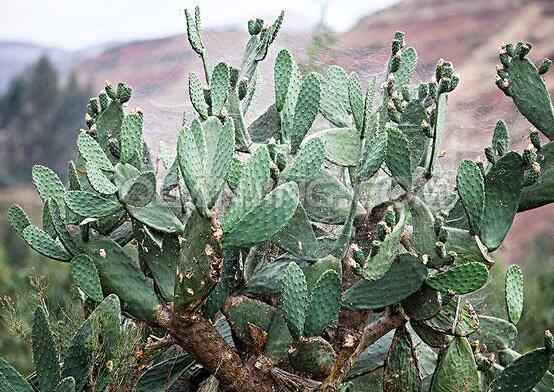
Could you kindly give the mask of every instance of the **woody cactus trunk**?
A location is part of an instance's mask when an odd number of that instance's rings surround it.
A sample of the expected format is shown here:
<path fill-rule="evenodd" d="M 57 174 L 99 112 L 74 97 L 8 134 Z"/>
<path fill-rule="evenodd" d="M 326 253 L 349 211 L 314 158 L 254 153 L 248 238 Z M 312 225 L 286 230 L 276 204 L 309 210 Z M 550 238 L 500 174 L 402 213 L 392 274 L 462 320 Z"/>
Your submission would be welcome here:
<path fill-rule="evenodd" d="M 26 379 L 5 361 L 0 361 L 0 384 L 2 391 L 108 391 L 113 353 L 117 348 L 120 327 L 130 320 L 148 325 L 149 339 L 144 349 L 157 348 L 135 382 L 136 391 L 163 391 L 199 370 L 203 391 L 460 391 L 548 391 L 554 388 L 554 378 L 548 370 L 552 356 L 553 335 L 545 332 L 545 346 L 522 355 L 512 349 L 523 307 L 523 275 L 516 265 L 506 272 L 506 320 L 476 313 L 466 295 L 486 285 L 495 250 L 502 244 L 516 213 L 554 202 L 554 110 L 542 77 L 551 63 L 546 59 L 538 69 L 528 58 L 530 43 L 507 44 L 500 49 L 497 85 L 531 123 L 530 146 L 521 153 L 511 151 L 507 125 L 499 120 L 485 154 L 487 161 L 462 160 L 454 179 L 456 185 L 431 194 L 427 185 L 444 176 L 438 167 L 448 98 L 459 82 L 451 62 L 440 59 L 430 82 L 412 83 L 418 56 L 400 31 L 394 35 L 384 80 L 363 80 L 335 65 L 303 76 L 291 52 L 280 50 L 274 64 L 274 103 L 253 122 L 248 112 L 261 87 L 260 62 L 264 60 L 281 27 L 283 13 L 270 25 L 260 19 L 248 21 L 249 40 L 241 64 L 210 63 L 202 36 L 199 8 L 186 13 L 189 43 L 204 65 L 204 75 L 188 74 L 188 89 L 195 116 L 185 115 L 175 149 L 161 146 L 155 161 L 143 139 L 143 111 L 126 109 L 132 90 L 127 84 L 110 85 L 87 105 L 86 126 L 77 136 L 77 158 L 68 164 L 68 184 L 48 168 L 35 165 L 31 177 L 44 206 L 42 229 L 32 225 L 19 205 L 9 208 L 9 221 L 31 248 L 51 259 L 70 264 L 71 275 L 90 314 L 65 353 L 60 354 L 42 307 L 36 310 L 32 335 L 36 373 Z M 103 356 L 93 355 L 93 341 L 102 341 Z M 179 353 L 169 359 L 164 350 Z"/>

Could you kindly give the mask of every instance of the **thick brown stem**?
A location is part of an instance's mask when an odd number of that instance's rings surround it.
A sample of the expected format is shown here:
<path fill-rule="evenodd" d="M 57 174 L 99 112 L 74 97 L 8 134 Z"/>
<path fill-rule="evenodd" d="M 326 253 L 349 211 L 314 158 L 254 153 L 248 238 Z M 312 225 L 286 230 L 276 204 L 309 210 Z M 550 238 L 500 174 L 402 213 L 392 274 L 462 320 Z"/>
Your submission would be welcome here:
<path fill-rule="evenodd" d="M 374 343 L 380 338 L 390 331 L 398 327 L 406 322 L 406 317 L 403 313 L 397 312 L 387 309 L 387 311 L 378 319 L 372 323 L 367 325 L 363 330 L 357 346 L 353 352 L 348 357 L 337 363 L 332 372 L 323 382 L 318 390 L 329 392 L 337 390 L 345 376 L 347 375 L 354 363 L 358 358 L 370 345 Z"/>
<path fill-rule="evenodd" d="M 243 363 L 234 349 L 222 337 L 208 320 L 198 315 L 188 315 L 182 316 L 174 313 L 170 305 L 159 306 L 157 320 L 159 325 L 165 327 L 171 334 L 177 343 L 225 386 L 230 390 L 238 392 L 250 392 L 254 391 L 265 392 L 272 392 L 278 389 L 275 381 L 269 373 Z"/>

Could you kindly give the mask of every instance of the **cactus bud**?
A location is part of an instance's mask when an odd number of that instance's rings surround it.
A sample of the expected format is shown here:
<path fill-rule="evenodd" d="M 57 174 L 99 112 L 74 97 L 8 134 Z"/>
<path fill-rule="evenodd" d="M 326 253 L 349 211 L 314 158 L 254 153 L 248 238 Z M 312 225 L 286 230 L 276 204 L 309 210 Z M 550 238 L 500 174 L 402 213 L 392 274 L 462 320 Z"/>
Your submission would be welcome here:
<path fill-rule="evenodd" d="M 524 163 L 527 168 L 531 168 L 532 164 L 537 161 L 537 154 L 532 150 L 533 146 L 529 145 L 523 152 L 522 157 Z"/>
<path fill-rule="evenodd" d="M 508 43 L 510 44 L 506 44 L 504 47 L 505 52 L 511 57 L 514 57 L 515 53 L 515 49 L 513 45 L 514 44 Z"/>
<path fill-rule="evenodd" d="M 88 127 L 91 127 L 94 123 L 94 119 L 89 115 L 91 114 L 86 113 L 84 118 L 85 122 L 86 123 Z"/>
<path fill-rule="evenodd" d="M 107 95 L 112 99 L 116 99 L 117 97 L 117 92 L 113 86 L 110 82 L 111 81 L 106 81 L 106 83 L 105 90 Z"/>
<path fill-rule="evenodd" d="M 387 235 L 391 234 L 391 228 L 383 221 L 382 221 L 377 224 L 376 234 L 380 241 L 384 241 Z"/>
<path fill-rule="evenodd" d="M 101 92 L 99 95 L 98 99 L 100 106 L 100 111 L 103 111 L 108 107 L 109 103 L 108 97 L 106 93 L 105 92 Z"/>
<path fill-rule="evenodd" d="M 539 74 L 541 75 L 545 74 L 549 70 L 552 63 L 552 60 L 548 59 L 549 58 L 544 58 L 542 61 L 542 62 L 538 69 Z"/>
<path fill-rule="evenodd" d="M 392 207 L 388 207 L 385 216 L 384 220 L 387 225 L 391 228 L 392 228 L 396 225 L 397 221 L 396 220 L 397 218 L 393 208 Z"/>
<path fill-rule="evenodd" d="M 419 100 L 423 100 L 429 93 L 429 87 L 428 85 L 424 83 L 425 84 L 420 84 L 418 88 L 418 98 Z"/>
<path fill-rule="evenodd" d="M 491 353 L 487 356 L 480 353 L 475 354 L 475 361 L 477 366 L 477 370 L 483 372 L 487 371 L 491 368 L 494 363 L 494 355 L 495 354 Z"/>
<path fill-rule="evenodd" d="M 391 52 L 392 56 L 395 56 L 400 50 L 402 46 L 402 42 L 398 40 L 394 39 L 391 44 Z"/>
<path fill-rule="evenodd" d="M 375 256 L 378 252 L 381 246 L 382 242 L 378 240 L 373 240 L 371 243 L 371 249 L 370 253 L 371 257 Z"/>
<path fill-rule="evenodd" d="M 457 257 L 457 253 L 454 251 L 448 251 L 445 258 L 445 265 L 450 265 L 455 263 Z"/>
<path fill-rule="evenodd" d="M 95 98 L 91 98 L 93 99 L 90 99 L 87 105 L 87 108 L 94 114 L 98 114 L 100 113 L 100 109 L 98 100 Z"/>
<path fill-rule="evenodd" d="M 486 147 L 484 150 L 485 156 L 488 161 L 492 164 L 495 164 L 497 160 L 497 157 L 492 147 Z"/>
<path fill-rule="evenodd" d="M 439 235 L 438 234 L 443 227 L 445 223 L 445 218 L 441 216 L 437 216 L 434 221 L 434 227 L 435 235 Z"/>
<path fill-rule="evenodd" d="M 435 250 L 438 257 L 442 259 L 446 258 L 447 254 L 444 242 L 438 241 L 435 244 Z"/>
<path fill-rule="evenodd" d="M 531 131 L 529 137 L 532 144 L 537 151 L 538 151 L 541 149 L 541 145 L 540 136 L 538 131 Z"/>
<path fill-rule="evenodd" d="M 529 53 L 532 47 L 532 45 L 528 42 L 518 42 L 517 46 L 516 44 L 515 52 L 518 57 L 522 59 L 523 58 Z"/>
<path fill-rule="evenodd" d="M 445 243 L 448 239 L 449 232 L 447 231 L 445 227 L 441 227 L 438 232 L 436 236 L 438 240 L 439 241 Z"/>
<path fill-rule="evenodd" d="M 504 52 L 499 54 L 499 60 L 504 68 L 507 70 L 509 68 L 510 62 L 510 57 L 508 53 Z"/>
<path fill-rule="evenodd" d="M 230 78 L 229 79 L 231 88 L 235 88 L 237 84 L 239 78 L 240 72 L 237 68 L 230 66 L 232 67 L 229 67 Z"/>
<path fill-rule="evenodd" d="M 122 82 L 119 82 L 117 86 L 117 97 L 121 103 L 124 103 L 130 100 L 132 91 L 131 87 L 126 84 Z"/>
<path fill-rule="evenodd" d="M 363 251 L 359 248 L 357 244 L 353 244 L 351 245 L 352 253 L 353 257 L 356 263 L 361 264 L 363 264 L 365 260 L 365 256 Z"/>
<path fill-rule="evenodd" d="M 259 18 L 255 19 L 253 19 L 248 21 L 248 30 L 250 35 L 252 36 L 257 35 L 261 32 L 264 25 L 264 20 Z"/>
<path fill-rule="evenodd" d="M 239 100 L 242 100 L 246 96 L 248 84 L 246 80 L 245 79 L 241 79 L 238 84 L 238 94 Z"/>

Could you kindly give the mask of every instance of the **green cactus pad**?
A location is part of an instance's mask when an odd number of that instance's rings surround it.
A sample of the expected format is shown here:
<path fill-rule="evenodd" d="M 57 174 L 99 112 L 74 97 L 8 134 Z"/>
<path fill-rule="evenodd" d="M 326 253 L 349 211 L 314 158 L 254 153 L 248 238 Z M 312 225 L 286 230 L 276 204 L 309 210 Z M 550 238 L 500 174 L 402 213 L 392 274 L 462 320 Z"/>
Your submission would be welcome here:
<path fill-rule="evenodd" d="M 210 87 L 211 109 L 212 115 L 219 116 L 229 94 L 230 84 L 230 80 L 229 67 L 224 63 L 218 63 L 214 69 L 211 76 Z"/>
<path fill-rule="evenodd" d="M 98 168 L 105 171 L 114 171 L 114 167 L 106 155 L 100 144 L 91 136 L 86 132 L 81 132 L 77 139 L 77 148 L 79 153 L 87 163 L 89 163 Z"/>
<path fill-rule="evenodd" d="M 54 336 L 50 328 L 46 314 L 43 308 L 39 306 L 35 311 L 32 328 L 32 343 L 33 357 L 37 378 L 41 391 L 54 391 L 60 379 L 60 372 L 58 346 Z"/>
<path fill-rule="evenodd" d="M 328 375 L 332 369 L 336 355 L 331 345 L 320 337 L 316 337 L 301 341 L 295 345 L 289 353 L 289 361 L 292 367 L 298 371 L 305 372 L 311 375 L 315 378 L 322 378 Z"/>
<path fill-rule="evenodd" d="M 491 251 L 495 250 L 501 243 L 504 239 L 511 225 L 518 208 L 519 197 L 523 184 L 523 163 L 521 158 L 516 152 L 509 152 L 497 161 L 485 177 L 485 207 L 480 229 L 480 237 L 484 245 Z"/>
<path fill-rule="evenodd" d="M 91 258 L 84 254 L 76 256 L 71 260 L 70 272 L 73 280 L 82 291 L 90 298 L 96 302 L 101 302 L 104 297 L 102 291 L 100 279 L 95 265 Z"/>
<path fill-rule="evenodd" d="M 446 349 L 442 352 L 431 382 L 430 392 L 450 392 L 454 391 L 475 392 L 479 392 L 479 378 L 477 369 L 470 344 L 466 338 L 462 337 L 453 339 Z"/>
<path fill-rule="evenodd" d="M 526 119 L 550 139 L 554 139 L 554 111 L 549 93 L 543 79 L 539 74 L 534 64 L 525 58 L 513 57 L 510 62 L 508 70 L 509 84 L 509 90 L 516 107 Z"/>
<path fill-rule="evenodd" d="M 295 158 L 295 159 L 290 168 L 287 178 L 290 181 L 308 180 L 314 177 L 319 170 L 325 158 L 325 148 L 323 143 L 320 139 L 316 138 L 310 140 L 302 145 Z"/>
<path fill-rule="evenodd" d="M 87 172 L 87 177 L 93 189 L 97 192 L 101 194 L 110 195 L 116 193 L 118 189 L 103 173 L 102 170 L 93 165 L 87 163 L 86 174 Z"/>
<path fill-rule="evenodd" d="M 429 144 L 429 139 L 422 128 L 422 124 L 426 123 L 429 124 L 430 120 L 423 102 L 414 99 L 408 102 L 401 115 L 398 127 L 405 135 L 409 143 L 411 156 L 410 159 L 413 171 L 417 165 L 423 165 L 424 161 L 427 155 Z"/>
<path fill-rule="evenodd" d="M 208 115 L 208 105 L 206 102 L 203 90 L 201 83 L 196 74 L 190 72 L 188 80 L 188 89 L 191 102 L 194 108 L 203 120 L 207 119 Z"/>
<path fill-rule="evenodd" d="M 343 224 L 346 220 L 350 210 L 352 194 L 337 177 L 327 170 L 322 168 L 311 180 L 299 182 L 300 200 L 306 211 L 311 221 L 332 224 Z"/>
<path fill-rule="evenodd" d="M 387 128 L 388 138 L 386 159 L 386 163 L 391 173 L 401 186 L 407 191 L 411 190 L 412 182 L 412 175 L 409 145 L 407 138 L 402 132 L 402 131 L 396 128 Z"/>
<path fill-rule="evenodd" d="M 145 372 L 141 374 L 137 381 L 136 392 L 164 392 L 167 388 L 171 388 L 186 370 L 196 363 L 188 354 L 178 355 L 161 361 L 148 368 Z"/>
<path fill-rule="evenodd" d="M 277 310 L 273 316 L 268 333 L 268 337 L 264 349 L 264 354 L 268 356 L 274 363 L 278 363 L 284 360 L 288 357 L 288 350 L 293 340 L 291 336 L 285 320 L 282 315 L 281 310 Z"/>
<path fill-rule="evenodd" d="M 360 181 L 365 181 L 370 179 L 378 171 L 385 159 L 387 150 L 388 132 L 379 132 L 372 135 L 368 135 L 357 168 L 357 176 Z"/>
<path fill-rule="evenodd" d="M 62 378 L 72 377 L 76 380 L 75 391 L 82 391 L 88 382 L 89 371 L 93 363 L 94 333 L 92 320 L 86 320 L 79 328 L 71 340 L 70 344 L 64 357 L 64 361 L 62 371 Z"/>
<path fill-rule="evenodd" d="M 272 296 L 280 293 L 281 291 L 282 279 L 285 269 L 294 258 L 285 254 L 264 266 L 258 270 L 249 278 L 243 291 L 244 294 L 258 298 L 263 298 Z"/>
<path fill-rule="evenodd" d="M 8 219 L 13 229 L 21 236 L 23 236 L 24 229 L 31 225 L 31 223 L 27 215 L 23 209 L 18 205 L 12 205 L 8 211 Z"/>
<path fill-rule="evenodd" d="M 211 276 L 212 266 L 211 267 L 212 260 L 205 250 L 210 248 L 215 251 L 219 246 L 212 237 L 211 232 L 211 224 L 210 220 L 204 218 L 194 211 L 187 221 L 183 235 L 184 240 L 181 249 L 177 266 L 177 270 L 175 283 L 174 304 L 176 309 L 180 311 L 192 311 L 202 302 L 212 289 L 215 283 Z"/>
<path fill-rule="evenodd" d="M 223 310 L 230 325 L 234 333 L 239 339 L 248 344 L 252 344 L 253 340 L 249 330 L 249 324 L 255 325 L 264 331 L 269 331 L 272 319 L 275 312 L 275 308 L 262 302 L 242 296 L 237 296 L 230 299 Z"/>
<path fill-rule="evenodd" d="M 108 142 L 109 138 L 119 136 L 122 121 L 124 117 L 123 109 L 121 103 L 116 100 L 112 100 L 108 106 L 99 116 L 95 124 L 97 126 L 96 133 L 96 138 L 104 150 L 105 151 L 109 150 Z"/>
<path fill-rule="evenodd" d="M 259 203 L 263 196 L 264 189 L 269 179 L 270 173 L 270 159 L 268 151 L 266 147 L 263 146 L 256 149 L 248 162 L 244 164 L 239 182 L 228 209 L 224 220 L 222 224 L 224 230 L 230 230 L 240 219 L 246 213 Z"/>
<path fill-rule="evenodd" d="M 505 320 L 499 318 L 487 316 L 479 315 L 479 330 L 476 334 L 480 341 L 486 345 L 489 351 L 495 351 L 502 350 L 513 347 L 518 334 L 517 328 L 511 323 Z"/>
<path fill-rule="evenodd" d="M 61 181 L 57 175 L 50 169 L 44 166 L 38 165 L 34 165 L 32 169 L 32 180 L 35 187 L 42 201 L 45 202 L 50 198 L 55 197 L 59 197 L 63 196 L 65 189 Z"/>
<path fill-rule="evenodd" d="M 151 200 L 147 205 L 140 207 L 136 207 L 131 205 L 127 205 L 126 208 L 130 215 L 144 224 L 151 227 L 156 230 L 165 233 L 171 234 L 182 233 L 184 229 L 184 225 L 159 195 L 155 194 Z"/>
<path fill-rule="evenodd" d="M 422 321 L 410 320 L 410 325 L 419 338 L 427 345 L 434 348 L 442 348 L 446 347 L 449 342 L 451 338 L 450 336 L 445 334 L 430 327 Z"/>
<path fill-rule="evenodd" d="M 154 171 L 148 171 L 140 174 L 138 177 L 128 180 L 120 189 L 121 201 L 128 205 L 135 207 L 143 207 L 151 202 L 156 192 L 156 177 Z M 124 190 L 128 185 L 128 189 Z"/>
<path fill-rule="evenodd" d="M 423 390 L 421 377 L 418 365 L 418 361 L 416 351 L 410 335 L 405 327 L 405 325 L 396 329 L 388 354 L 386 358 L 383 373 L 383 392 L 390 392 L 405 391 L 420 392 Z"/>
<path fill-rule="evenodd" d="M 510 139 L 508 129 L 506 124 L 503 120 L 499 120 L 496 125 L 494 130 L 491 147 L 500 155 L 504 155 L 507 151 L 509 145 Z"/>
<path fill-rule="evenodd" d="M 67 191 L 64 197 L 64 200 L 66 204 L 72 211 L 81 216 L 92 218 L 100 218 L 119 213 L 122 209 L 122 207 L 119 203 L 109 200 L 91 192 L 83 191 Z"/>
<path fill-rule="evenodd" d="M 396 261 L 394 261 L 388 270 L 381 279 L 373 281 L 361 279 L 357 282 L 349 289 L 343 293 L 342 302 L 342 308 L 349 310 L 377 309 L 400 302 L 420 289 L 427 275 L 427 270 L 417 257 L 411 254 L 401 254 Z"/>
<path fill-rule="evenodd" d="M 7 392 L 33 392 L 34 390 L 27 382 L 23 376 L 13 367 L 6 361 L 0 357 L 0 388 L 5 388 Z"/>
<path fill-rule="evenodd" d="M 325 148 L 325 158 L 331 162 L 341 166 L 355 166 L 358 164 L 359 156 L 359 148 L 360 140 L 358 131 L 352 128 L 334 128 L 330 129 L 324 130 L 315 133 L 309 136 L 310 142 L 314 138 L 320 139 Z"/>
<path fill-rule="evenodd" d="M 467 300 L 461 300 L 457 297 L 453 297 L 448 303 L 444 304 L 438 314 L 432 318 L 424 321 L 423 323 L 438 332 L 456 336 L 467 336 L 478 330 L 479 325 L 479 321 L 473 308 Z"/>
<path fill-rule="evenodd" d="M 341 288 L 341 281 L 338 273 L 333 270 L 327 270 L 317 281 L 314 286 L 310 291 L 310 300 L 306 312 L 306 317 L 304 331 L 306 336 L 315 336 L 321 334 L 325 328 L 326 328 L 337 319 L 340 306 Z"/>
<path fill-rule="evenodd" d="M 303 335 L 304 330 L 307 304 L 308 304 L 308 293 L 307 286 L 304 274 L 300 268 L 296 263 L 291 262 L 285 270 L 282 281 L 281 305 L 283 314 L 293 338 L 297 340 Z"/>
<path fill-rule="evenodd" d="M 142 137 L 143 129 L 143 123 L 142 116 L 136 112 L 125 116 L 121 125 L 120 142 L 121 144 L 120 159 L 122 163 L 127 163 L 137 156 L 140 158 L 142 150 L 142 145 L 143 141 Z"/>
<path fill-rule="evenodd" d="M 408 48 L 402 51 L 401 56 L 400 67 L 395 73 L 395 86 L 399 89 L 403 86 L 408 85 L 410 82 L 416 67 L 418 58 L 416 50 L 412 47 L 408 47 Z"/>
<path fill-rule="evenodd" d="M 228 231 L 226 231 L 223 241 L 224 246 L 232 248 L 248 247 L 267 240 L 282 229 L 287 223 L 289 219 L 293 216 L 298 204 L 298 186 L 293 182 L 288 182 L 276 188 L 262 199 L 259 204 L 249 211 Z"/>
<path fill-rule="evenodd" d="M 291 54 L 288 50 L 284 49 L 279 52 L 276 58 L 274 69 L 275 95 L 275 99 L 277 111 L 282 111 L 285 104 L 285 102 L 293 74 L 294 60 Z"/>
<path fill-rule="evenodd" d="M 64 261 L 68 261 L 71 259 L 71 255 L 57 242 L 45 232 L 37 227 L 29 224 L 23 231 L 23 238 L 32 249 L 45 256 L 57 260 Z"/>
<path fill-rule="evenodd" d="M 363 268 L 364 278 L 373 281 L 381 279 L 387 272 L 393 263 L 400 241 L 403 232 L 407 217 L 404 206 L 400 205 L 397 224 L 393 227 L 391 233 L 387 235 L 379 248 L 378 253 L 368 259 Z"/>
<path fill-rule="evenodd" d="M 484 179 L 481 170 L 477 164 L 470 160 L 465 160 L 458 166 L 458 173 L 456 178 L 457 190 L 461 201 L 468 215 L 469 221 L 470 229 L 473 234 L 479 234 L 479 230 L 483 214 L 485 199 L 485 194 Z"/>
<path fill-rule="evenodd" d="M 71 254 L 75 255 L 80 253 L 80 241 L 68 228 L 64 222 L 61 212 L 62 210 L 58 204 L 58 203 L 53 200 L 49 200 L 47 203 L 49 212 L 54 229 L 58 238 L 63 245 Z"/>
<path fill-rule="evenodd" d="M 132 258 L 115 242 L 107 238 L 100 237 L 88 243 L 87 244 L 86 254 L 93 260 L 99 274 L 103 292 L 107 295 L 110 294 L 116 294 L 122 302 L 122 309 L 129 314 L 138 319 L 143 320 L 155 320 L 155 307 L 161 303 L 155 293 L 153 281 L 142 273 L 137 259 Z"/>
<path fill-rule="evenodd" d="M 535 208 L 554 202 L 554 142 L 549 142 L 541 147 L 538 162 L 541 167 L 541 174 L 534 184 L 523 187 L 520 197 L 518 211 L 523 211 Z"/>
<path fill-rule="evenodd" d="M 505 285 L 505 298 L 507 311 L 510 322 L 515 325 L 518 323 L 521 317 L 523 309 L 523 298 L 524 294 L 523 285 L 523 274 L 521 268 L 516 265 L 511 265 L 506 272 Z"/>
<path fill-rule="evenodd" d="M 254 143 L 264 143 L 271 138 L 277 138 L 281 130 L 281 120 L 275 104 L 272 104 L 255 120 L 248 126 L 248 132 L 251 138 Z"/>
<path fill-rule="evenodd" d="M 48 199 L 44 205 L 43 207 L 42 218 L 42 225 L 43 231 L 45 231 L 48 235 L 54 239 L 56 239 L 57 235 L 51 217 L 49 209 L 51 204 L 49 202 L 54 199 Z"/>
<path fill-rule="evenodd" d="M 306 260 L 318 260 L 321 254 L 327 251 L 317 239 L 310 221 L 302 205 L 299 203 L 294 214 L 280 232 L 274 237 L 273 241 L 288 252 L 300 256 Z"/>
<path fill-rule="evenodd" d="M 292 151 L 295 152 L 298 148 L 311 127 L 314 121 L 319 109 L 320 98 L 321 92 L 319 75 L 315 73 L 310 73 L 303 80 L 295 107 L 292 131 L 290 136 L 291 140 Z"/>
<path fill-rule="evenodd" d="M 203 55 L 205 50 L 201 35 L 200 14 L 199 7 L 195 7 L 195 11 L 194 15 L 187 9 L 185 9 L 185 14 L 187 26 L 187 34 L 189 42 L 194 51 L 199 55 Z"/>
<path fill-rule="evenodd" d="M 443 272 L 441 272 L 427 278 L 426 284 L 436 290 L 443 292 L 449 292 L 457 294 L 466 294 L 475 291 L 484 285 L 488 278 L 488 270 L 486 266 L 479 262 L 469 262 L 465 263 L 457 264 Z"/>
<path fill-rule="evenodd" d="M 420 255 L 427 255 L 430 257 L 434 254 L 436 238 L 433 229 L 434 218 L 431 212 L 425 203 L 419 198 L 419 197 L 415 196 L 408 199 L 408 203 L 412 219 L 413 234 L 412 235 L 414 245 L 416 252 Z"/>
<path fill-rule="evenodd" d="M 551 358 L 551 354 L 544 348 L 538 348 L 518 358 L 504 369 L 491 384 L 488 391 L 493 392 L 506 392 L 510 391 L 527 392 L 531 391 L 535 386 L 543 378 L 549 367 Z"/>
<path fill-rule="evenodd" d="M 419 291 L 406 298 L 402 303 L 402 307 L 407 315 L 413 320 L 425 320 L 436 316 L 441 309 L 442 305 L 442 298 L 440 293 L 426 285 L 424 285 Z"/>
<path fill-rule="evenodd" d="M 356 128 L 361 134 L 363 129 L 364 115 L 364 98 L 361 89 L 360 81 L 358 75 L 355 73 L 351 73 L 348 80 L 348 92 L 350 107 Z"/>
<path fill-rule="evenodd" d="M 347 127 L 351 125 L 351 121 L 349 115 L 350 105 L 348 87 L 349 89 L 349 75 L 340 67 L 332 64 L 326 71 L 322 79 L 321 92 L 320 111 L 325 118 L 337 127 Z"/>

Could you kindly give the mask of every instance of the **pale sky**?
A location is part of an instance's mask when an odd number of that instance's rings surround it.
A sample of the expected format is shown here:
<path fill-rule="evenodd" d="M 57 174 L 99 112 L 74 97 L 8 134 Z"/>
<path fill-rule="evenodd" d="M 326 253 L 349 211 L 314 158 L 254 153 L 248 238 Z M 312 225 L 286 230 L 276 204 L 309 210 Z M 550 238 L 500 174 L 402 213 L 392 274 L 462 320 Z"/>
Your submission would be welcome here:
<path fill-rule="evenodd" d="M 281 0 L 277 1 L 257 0 L 99 0 L 93 1 L 73 0 L 0 0 L 0 40 L 25 41 L 70 50 L 81 49 L 103 43 L 161 37 L 186 31 L 183 11 L 185 7 L 201 6 L 203 25 L 207 27 L 220 27 L 244 25 L 249 18 L 260 17 L 272 21 L 281 9 L 286 11 L 285 28 L 293 30 L 307 29 L 319 21 L 321 3 L 328 1 L 325 20 L 335 31 L 344 31 L 353 25 L 361 17 L 391 5 L 398 0 Z"/>

